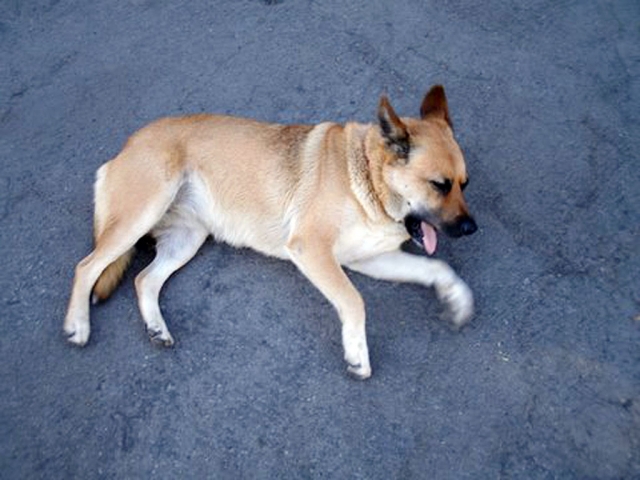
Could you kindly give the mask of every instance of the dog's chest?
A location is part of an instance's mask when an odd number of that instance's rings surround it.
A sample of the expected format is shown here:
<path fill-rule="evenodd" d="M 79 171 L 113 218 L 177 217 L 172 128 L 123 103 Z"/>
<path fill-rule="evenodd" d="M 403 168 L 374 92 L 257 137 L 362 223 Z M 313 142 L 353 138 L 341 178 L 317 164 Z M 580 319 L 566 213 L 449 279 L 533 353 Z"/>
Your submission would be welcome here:
<path fill-rule="evenodd" d="M 344 265 L 396 249 L 404 241 L 409 237 L 402 223 L 389 222 L 378 224 L 366 224 L 357 222 L 343 227 L 337 240 L 334 248 L 334 252 L 339 262 Z"/>

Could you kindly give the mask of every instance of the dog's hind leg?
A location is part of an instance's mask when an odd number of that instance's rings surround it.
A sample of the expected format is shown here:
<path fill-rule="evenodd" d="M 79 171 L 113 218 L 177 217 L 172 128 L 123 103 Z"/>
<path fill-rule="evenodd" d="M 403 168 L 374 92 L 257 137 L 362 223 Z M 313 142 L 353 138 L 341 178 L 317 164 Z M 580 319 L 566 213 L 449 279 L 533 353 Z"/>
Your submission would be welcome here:
<path fill-rule="evenodd" d="M 473 296 L 470 289 L 463 280 L 459 278 L 452 268 L 443 261 L 410 254 L 399 250 L 395 250 L 360 261 L 349 263 L 347 267 L 360 273 L 379 279 L 401 282 L 416 283 L 435 288 L 439 298 L 449 306 L 451 321 L 457 327 L 461 327 L 470 319 L 473 313 Z"/>
<path fill-rule="evenodd" d="M 86 344 L 90 336 L 89 299 L 94 285 L 104 270 L 111 264 L 131 249 L 140 238 L 150 230 L 161 214 L 146 216 L 146 222 L 135 223 L 137 216 L 129 217 L 129 221 L 116 221 L 107 228 L 97 240 L 95 250 L 77 264 L 70 302 L 64 324 L 64 330 L 69 342 L 81 346 Z"/>
<path fill-rule="evenodd" d="M 168 180 L 150 171 L 145 172 L 144 178 L 126 164 L 114 170 L 109 163 L 101 167 L 96 184 L 96 216 L 100 224 L 96 230 L 95 249 L 77 265 L 69 304 L 63 328 L 69 342 L 81 346 L 86 344 L 90 336 L 89 300 L 93 287 L 100 276 L 107 267 L 131 250 L 137 241 L 154 227 L 167 211 L 180 187 L 181 177 L 175 176 Z M 127 158 L 119 157 L 121 162 L 127 162 Z"/>
<path fill-rule="evenodd" d="M 135 282 L 140 311 L 152 342 L 160 345 L 171 346 L 174 342 L 163 318 L 158 301 L 160 290 L 170 275 L 187 263 L 196 253 L 207 237 L 209 233 L 206 228 L 196 221 L 179 221 L 161 227 L 154 235 L 157 239 L 156 248 L 156 256 L 150 265 L 143 270 L 136 278 Z"/>

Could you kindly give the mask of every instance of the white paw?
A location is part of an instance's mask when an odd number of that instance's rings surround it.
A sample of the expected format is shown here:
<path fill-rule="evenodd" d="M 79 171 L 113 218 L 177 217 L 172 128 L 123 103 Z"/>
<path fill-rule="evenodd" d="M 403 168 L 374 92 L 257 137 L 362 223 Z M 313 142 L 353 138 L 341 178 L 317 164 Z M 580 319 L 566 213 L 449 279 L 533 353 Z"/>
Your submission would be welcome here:
<path fill-rule="evenodd" d="M 372 373 L 370 366 L 363 367 L 362 365 L 355 365 L 349 364 L 347 368 L 348 374 L 357 380 L 364 380 L 370 377 Z"/>
<path fill-rule="evenodd" d="M 63 329 L 68 341 L 73 344 L 79 346 L 84 346 L 88 341 L 90 334 L 90 325 L 88 320 L 68 319 L 67 317 Z"/>
<path fill-rule="evenodd" d="M 166 327 L 155 330 L 153 330 L 147 327 L 147 332 L 149 336 L 152 343 L 159 346 L 170 347 L 174 345 L 174 341 L 170 333 Z"/>
<path fill-rule="evenodd" d="M 458 277 L 455 281 L 437 287 L 437 293 L 440 300 L 446 303 L 448 307 L 452 323 L 457 327 L 461 327 L 469 321 L 473 314 L 474 308 L 473 295 L 469 287 L 461 280 Z"/>
<path fill-rule="evenodd" d="M 345 359 L 348 365 L 347 370 L 350 375 L 355 378 L 361 380 L 369 378 L 372 373 L 369 358 L 368 349 L 366 341 L 366 336 L 363 334 L 356 334 L 350 333 L 347 328 L 343 328 L 343 344 L 345 352 Z"/>

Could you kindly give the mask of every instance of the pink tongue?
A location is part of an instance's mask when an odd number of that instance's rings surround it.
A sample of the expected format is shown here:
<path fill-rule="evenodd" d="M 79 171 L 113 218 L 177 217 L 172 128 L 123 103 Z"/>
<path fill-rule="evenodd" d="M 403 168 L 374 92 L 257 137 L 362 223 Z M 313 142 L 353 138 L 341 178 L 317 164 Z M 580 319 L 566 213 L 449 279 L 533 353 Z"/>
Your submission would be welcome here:
<path fill-rule="evenodd" d="M 426 252 L 431 255 L 435 252 L 437 244 L 437 235 L 434 227 L 429 224 L 425 222 L 421 222 L 421 227 L 423 235 L 423 244 Z"/>

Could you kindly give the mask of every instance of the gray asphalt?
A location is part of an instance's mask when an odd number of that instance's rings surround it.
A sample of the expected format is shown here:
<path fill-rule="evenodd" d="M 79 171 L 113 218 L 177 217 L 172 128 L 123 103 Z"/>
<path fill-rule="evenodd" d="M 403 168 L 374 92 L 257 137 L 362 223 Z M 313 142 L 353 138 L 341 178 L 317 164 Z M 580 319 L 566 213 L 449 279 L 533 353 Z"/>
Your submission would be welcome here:
<path fill-rule="evenodd" d="M 0 243 L 2 263 L 0 274 L 0 470 L 2 478 L 182 478 L 537 479 L 640 478 L 640 5 L 635 1 L 450 2 L 446 1 L 209 1 L 171 2 L 135 0 L 118 2 L 4 0 L 0 6 Z M 130 133 L 156 117 L 206 111 L 230 113 L 278 122 L 373 121 L 379 94 L 387 92 L 400 115 L 417 115 L 423 93 L 434 83 L 445 84 L 457 135 L 467 158 L 471 181 L 466 195 L 480 228 L 473 237 L 442 241 L 438 256 L 450 262 L 475 291 L 478 312 L 470 327 L 456 333 L 444 323 L 433 291 L 351 275 L 366 300 L 373 378 L 361 384 L 346 376 L 337 317 L 322 296 L 288 263 L 211 242 L 166 285 L 160 301 L 177 344 L 169 351 L 149 343 L 137 310 L 131 279 L 154 255 L 145 247 L 111 300 L 92 311 L 92 337 L 86 349 L 67 346 L 60 332 L 75 264 L 91 250 L 92 184 L 96 167 L 117 153 Z"/>

